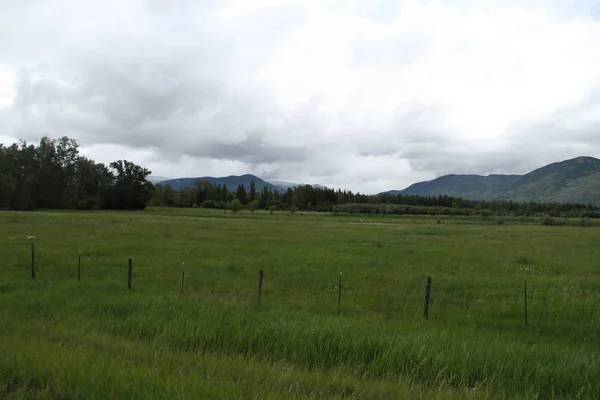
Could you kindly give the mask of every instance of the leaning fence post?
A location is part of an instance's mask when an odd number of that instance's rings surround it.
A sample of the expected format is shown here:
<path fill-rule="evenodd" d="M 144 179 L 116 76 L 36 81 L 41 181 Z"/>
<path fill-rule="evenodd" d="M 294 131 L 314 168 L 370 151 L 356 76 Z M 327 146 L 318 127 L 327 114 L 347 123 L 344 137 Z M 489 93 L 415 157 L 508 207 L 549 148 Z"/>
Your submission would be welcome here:
<path fill-rule="evenodd" d="M 128 290 L 131 290 L 132 288 L 132 258 L 129 258 L 128 263 Z"/>
<path fill-rule="evenodd" d="M 263 272 L 262 268 L 259 272 L 258 287 L 258 299 L 259 303 L 261 303 L 262 297 L 262 288 L 263 276 Z"/>
<path fill-rule="evenodd" d="M 341 312 L 341 301 L 342 283 L 342 272 L 340 272 L 339 278 L 338 297 L 338 313 Z"/>
<path fill-rule="evenodd" d="M 426 289 L 424 305 L 424 316 L 427 320 L 428 317 L 429 311 L 430 295 L 431 287 L 431 282 L 432 280 L 430 276 L 428 276 L 427 279 Z"/>

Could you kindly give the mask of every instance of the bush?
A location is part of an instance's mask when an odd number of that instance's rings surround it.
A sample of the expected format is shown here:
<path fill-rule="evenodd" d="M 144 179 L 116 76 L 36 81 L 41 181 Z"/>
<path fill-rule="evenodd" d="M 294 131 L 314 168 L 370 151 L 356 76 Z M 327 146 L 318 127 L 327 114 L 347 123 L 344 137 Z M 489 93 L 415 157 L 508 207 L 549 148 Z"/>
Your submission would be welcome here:
<path fill-rule="evenodd" d="M 492 211 L 485 209 L 480 211 L 479 210 L 479 215 L 483 216 L 484 217 L 488 217 L 493 215 L 494 213 Z"/>
<path fill-rule="evenodd" d="M 497 220 L 497 224 L 500 225 L 504 225 L 505 222 L 503 218 L 498 218 Z"/>
<path fill-rule="evenodd" d="M 596 211 L 586 211 L 581 214 L 582 219 L 583 218 L 600 218 L 600 212 Z"/>
<path fill-rule="evenodd" d="M 206 200 L 202 203 L 202 207 L 208 209 L 225 209 L 227 208 L 227 204 L 225 202 L 219 201 L 210 200 Z"/>
<path fill-rule="evenodd" d="M 548 226 L 561 226 L 566 224 L 565 220 L 561 219 L 555 219 L 548 215 L 547 215 L 541 218 L 541 225 Z"/>
<path fill-rule="evenodd" d="M 76 206 L 77 209 L 82 210 L 100 210 L 102 207 L 102 199 L 98 196 L 87 196 L 84 198 L 79 200 Z"/>
<path fill-rule="evenodd" d="M 589 227 L 594 226 L 594 224 L 589 217 L 585 217 L 580 220 L 580 226 L 585 227 Z"/>
<path fill-rule="evenodd" d="M 228 207 L 234 214 L 241 210 L 243 208 L 242 203 L 237 199 L 233 199 L 235 200 L 230 201 Z"/>

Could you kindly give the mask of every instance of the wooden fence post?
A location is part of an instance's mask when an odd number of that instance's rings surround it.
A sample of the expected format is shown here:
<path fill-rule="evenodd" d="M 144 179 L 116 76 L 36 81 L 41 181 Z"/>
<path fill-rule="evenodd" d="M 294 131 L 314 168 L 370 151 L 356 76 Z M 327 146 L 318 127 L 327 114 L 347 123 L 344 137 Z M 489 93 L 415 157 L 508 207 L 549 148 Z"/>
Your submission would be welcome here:
<path fill-rule="evenodd" d="M 432 280 L 430 276 L 428 276 L 427 279 L 426 289 L 424 305 L 424 316 L 427 320 L 429 313 L 430 293 L 431 289 L 431 282 Z"/>
<path fill-rule="evenodd" d="M 131 290 L 132 288 L 132 258 L 129 258 L 128 263 L 128 290 Z"/>
<path fill-rule="evenodd" d="M 31 276 L 34 281 L 35 279 L 36 272 L 35 269 L 35 244 L 32 240 L 31 242 Z"/>
<path fill-rule="evenodd" d="M 184 270 L 182 270 L 181 277 L 181 292 L 183 295 L 184 289 Z"/>
<path fill-rule="evenodd" d="M 527 282 L 525 278 L 524 283 L 524 318 L 525 326 L 529 325 L 528 324 L 528 319 L 527 300 Z"/>
<path fill-rule="evenodd" d="M 341 301 L 342 283 L 342 272 L 340 272 L 339 278 L 338 297 L 338 313 L 342 312 L 341 311 Z"/>
<path fill-rule="evenodd" d="M 262 268 L 259 272 L 258 289 L 258 299 L 260 305 L 262 298 L 262 290 L 263 276 L 263 272 Z"/>

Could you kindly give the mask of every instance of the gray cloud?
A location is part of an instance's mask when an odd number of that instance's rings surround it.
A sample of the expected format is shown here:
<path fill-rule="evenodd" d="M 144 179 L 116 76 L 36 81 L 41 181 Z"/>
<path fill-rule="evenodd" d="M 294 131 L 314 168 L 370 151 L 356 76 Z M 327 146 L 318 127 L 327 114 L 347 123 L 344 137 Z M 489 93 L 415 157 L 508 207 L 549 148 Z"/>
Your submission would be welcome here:
<path fill-rule="evenodd" d="M 584 154 L 600 156 L 600 90 L 587 90 L 600 87 L 600 30 L 588 2 L 579 1 L 568 7 L 558 1 L 528 3 L 491 1 L 483 5 L 464 0 L 453 2 L 393 2 L 291 1 L 279 4 L 212 0 L 167 2 L 151 0 L 141 2 L 109 0 L 105 2 L 54 0 L 46 2 L 10 2 L 0 19 L 0 37 L 7 38 L 0 65 L 0 123 L 2 136 L 37 140 L 43 135 L 75 137 L 91 156 L 137 157 L 139 163 L 151 163 L 157 175 L 215 175 L 251 172 L 270 179 L 316 182 L 368 192 L 404 187 L 417 180 L 449 173 L 522 173 L 546 163 Z M 59 11 L 68 7 L 68 17 Z"/>
<path fill-rule="evenodd" d="M 267 143 L 261 130 L 272 130 L 263 120 L 265 110 L 248 99 L 227 92 L 226 88 L 214 82 L 195 79 L 186 67 L 177 68 L 156 62 L 149 65 L 127 63 L 116 66 L 97 64 L 86 65 L 80 69 L 78 79 L 68 82 L 60 82 L 53 79 L 33 79 L 30 74 L 25 74 L 19 79 L 14 107 L 21 120 L 25 121 L 23 130 L 17 132 L 18 136 L 30 137 L 45 134 L 55 135 L 54 131 L 75 131 L 88 145 L 105 143 L 125 145 L 135 148 L 150 148 L 169 153 L 217 159 L 242 161 L 251 164 L 297 162 L 305 160 L 305 151 L 302 147 Z"/>
<path fill-rule="evenodd" d="M 283 163 L 290 162 L 300 162 L 306 160 L 306 153 L 305 149 L 301 147 L 283 146 L 275 146 L 265 143 L 263 135 L 249 135 L 241 142 L 234 144 L 224 144 L 220 143 L 214 144 L 196 153 L 198 155 L 218 159 L 227 159 L 243 161 L 249 164 L 271 164 L 277 162 Z"/>

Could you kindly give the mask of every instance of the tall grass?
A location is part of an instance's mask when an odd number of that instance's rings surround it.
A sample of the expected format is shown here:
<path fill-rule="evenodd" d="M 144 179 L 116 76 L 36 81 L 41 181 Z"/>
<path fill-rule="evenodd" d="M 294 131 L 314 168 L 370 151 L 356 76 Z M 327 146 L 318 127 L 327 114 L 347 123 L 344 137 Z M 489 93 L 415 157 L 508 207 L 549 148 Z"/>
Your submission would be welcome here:
<path fill-rule="evenodd" d="M 569 226 L 549 227 L 537 225 L 471 225 L 433 222 L 414 224 L 410 219 L 393 225 L 354 224 L 328 219 L 307 223 L 278 217 L 257 219 L 231 218 L 205 219 L 194 211 L 153 210 L 139 213 L 0 213 L 0 378 L 0 393 L 9 398 L 51 397 L 76 398 L 241 398 L 423 398 L 596 398 L 600 396 L 598 349 L 599 253 L 595 248 L 600 230 Z M 27 235 L 37 237 L 38 280 L 30 280 Z M 421 318 L 426 275 L 434 277 L 429 321 Z M 527 277 L 529 289 L 529 327 L 523 325 L 522 281 Z M 262 305 L 256 303 L 257 270 L 265 269 Z M 344 271 L 342 314 L 337 314 L 337 278 Z M 127 290 L 127 257 L 134 258 L 133 292 Z M 82 283 L 77 283 L 77 257 L 82 254 Z M 185 292 L 180 294 L 180 269 L 186 269 Z"/>

